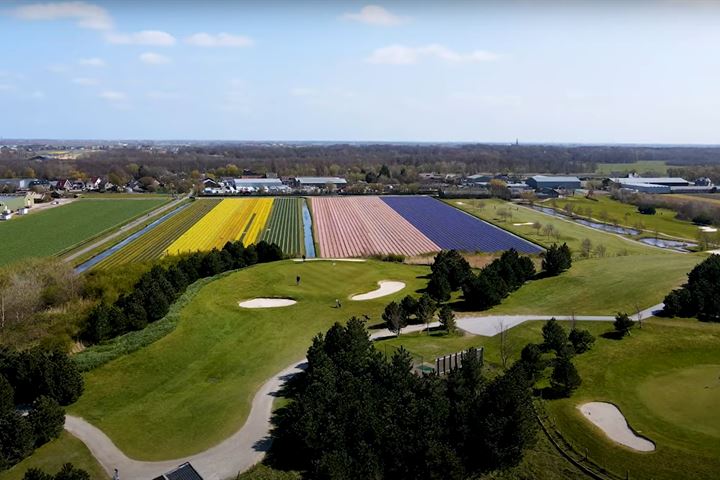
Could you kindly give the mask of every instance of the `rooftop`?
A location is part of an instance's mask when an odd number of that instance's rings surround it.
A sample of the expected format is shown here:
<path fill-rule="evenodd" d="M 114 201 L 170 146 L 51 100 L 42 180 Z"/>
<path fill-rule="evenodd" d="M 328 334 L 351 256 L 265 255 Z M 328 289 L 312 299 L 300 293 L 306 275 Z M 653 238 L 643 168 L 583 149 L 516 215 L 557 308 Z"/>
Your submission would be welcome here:
<path fill-rule="evenodd" d="M 649 184 L 672 183 L 689 183 L 688 181 L 682 178 L 678 177 L 648 177 L 644 178 L 638 177 L 622 177 L 618 178 L 611 178 L 612 181 L 616 183 L 627 184 Z"/>
<path fill-rule="evenodd" d="M 336 177 L 296 177 L 295 179 L 298 183 L 317 184 L 327 183 L 344 184 L 348 182 L 344 178 Z"/>
<path fill-rule="evenodd" d="M 535 175 L 537 176 L 530 177 L 536 181 L 552 182 L 565 181 L 581 182 L 579 178 L 574 176 L 555 176 Z"/>

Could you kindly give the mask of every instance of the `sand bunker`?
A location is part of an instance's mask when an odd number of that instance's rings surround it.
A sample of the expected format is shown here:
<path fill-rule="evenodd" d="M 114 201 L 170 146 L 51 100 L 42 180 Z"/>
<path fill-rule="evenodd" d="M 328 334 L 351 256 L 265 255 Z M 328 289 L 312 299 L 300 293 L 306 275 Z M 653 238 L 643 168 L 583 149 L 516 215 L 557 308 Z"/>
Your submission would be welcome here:
<path fill-rule="evenodd" d="M 528 226 L 533 225 L 533 222 L 526 222 L 522 223 L 513 223 L 514 226 Z"/>
<path fill-rule="evenodd" d="M 368 293 L 354 295 L 349 298 L 352 300 L 357 301 L 370 300 L 386 296 L 397 292 L 401 290 L 406 286 L 404 282 L 396 281 L 378 281 L 379 288 Z"/>
<path fill-rule="evenodd" d="M 702 232 L 709 233 L 713 233 L 718 231 L 718 229 L 713 227 L 705 226 L 700 226 L 699 228 Z"/>
<path fill-rule="evenodd" d="M 601 429 L 608 437 L 614 441 L 632 449 L 643 452 L 655 451 L 655 444 L 647 439 L 636 435 L 634 431 L 630 428 L 625 418 L 620 411 L 615 405 L 604 402 L 589 402 L 578 407 L 582 414 L 595 425 Z"/>
<path fill-rule="evenodd" d="M 297 303 L 295 300 L 282 298 L 256 298 L 250 300 L 239 302 L 238 305 L 243 308 L 248 308 L 252 309 L 259 308 L 270 308 L 285 307 L 293 305 Z"/>

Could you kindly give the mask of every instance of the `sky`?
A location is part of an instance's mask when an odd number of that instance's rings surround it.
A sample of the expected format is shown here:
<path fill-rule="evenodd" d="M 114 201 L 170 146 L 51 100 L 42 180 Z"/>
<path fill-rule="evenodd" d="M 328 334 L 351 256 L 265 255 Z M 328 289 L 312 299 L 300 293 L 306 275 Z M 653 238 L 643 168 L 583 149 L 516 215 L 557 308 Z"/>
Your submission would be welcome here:
<path fill-rule="evenodd" d="M 342 1 L 103 1 L 41 2 L 0 0 L 0 138 L 333 141 L 489 142 L 720 144 L 720 1 L 639 0 L 635 1 L 388 1 L 381 3 Z"/>

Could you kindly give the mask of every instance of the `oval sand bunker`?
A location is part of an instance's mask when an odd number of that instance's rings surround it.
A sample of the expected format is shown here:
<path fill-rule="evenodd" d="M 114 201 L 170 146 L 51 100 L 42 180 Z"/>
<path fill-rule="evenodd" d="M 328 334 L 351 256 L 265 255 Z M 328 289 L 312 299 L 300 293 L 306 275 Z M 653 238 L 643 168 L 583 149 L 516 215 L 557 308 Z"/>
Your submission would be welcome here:
<path fill-rule="evenodd" d="M 295 300 L 279 298 L 255 298 L 255 299 L 244 301 L 238 303 L 240 307 L 245 308 L 270 308 L 285 307 L 293 305 L 297 303 Z"/>
<path fill-rule="evenodd" d="M 614 441 L 632 449 L 643 452 L 655 451 L 655 444 L 648 440 L 635 434 L 629 426 L 625 418 L 620 411 L 615 405 L 604 402 L 589 402 L 578 407 L 582 414 L 595 425 L 601 429 L 608 437 Z"/>
<path fill-rule="evenodd" d="M 404 282 L 396 281 L 378 281 L 379 288 L 368 293 L 354 295 L 349 298 L 352 300 L 357 301 L 370 300 L 386 296 L 397 292 L 401 290 L 406 286 Z"/>

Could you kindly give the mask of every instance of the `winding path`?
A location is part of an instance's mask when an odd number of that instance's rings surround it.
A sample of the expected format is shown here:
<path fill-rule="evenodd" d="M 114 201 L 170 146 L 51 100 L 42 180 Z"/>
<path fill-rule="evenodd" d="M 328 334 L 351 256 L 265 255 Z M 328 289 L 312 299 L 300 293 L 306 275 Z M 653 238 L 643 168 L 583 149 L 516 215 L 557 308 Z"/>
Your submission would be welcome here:
<path fill-rule="evenodd" d="M 273 402 L 285 381 L 305 367 L 305 359 L 294 363 L 268 380 L 255 395 L 245 424 L 233 435 L 210 449 L 187 457 L 164 461 L 141 461 L 128 458 L 105 433 L 80 417 L 66 415 L 65 429 L 83 442 L 109 475 L 117 468 L 122 478 L 135 479 L 152 479 L 189 461 L 206 480 L 221 480 L 233 477 L 261 461 L 270 444 L 270 424 Z M 456 323 L 460 329 L 476 335 L 492 336 L 527 321 L 548 319 L 554 315 L 490 315 L 458 318 Z M 577 321 L 614 321 L 613 316 L 574 316 Z M 384 329 L 372 333 L 370 339 L 375 340 L 396 336 L 393 332 Z M 641 318 L 649 318 L 664 305 L 659 304 L 640 312 Z M 402 333 L 419 332 L 428 327 L 424 324 L 407 326 Z M 555 319 L 570 321 L 573 317 L 555 315 Z M 433 322 L 428 325 L 432 328 L 439 326 L 439 322 Z M 632 319 L 637 321 L 638 315 L 632 315 Z"/>

